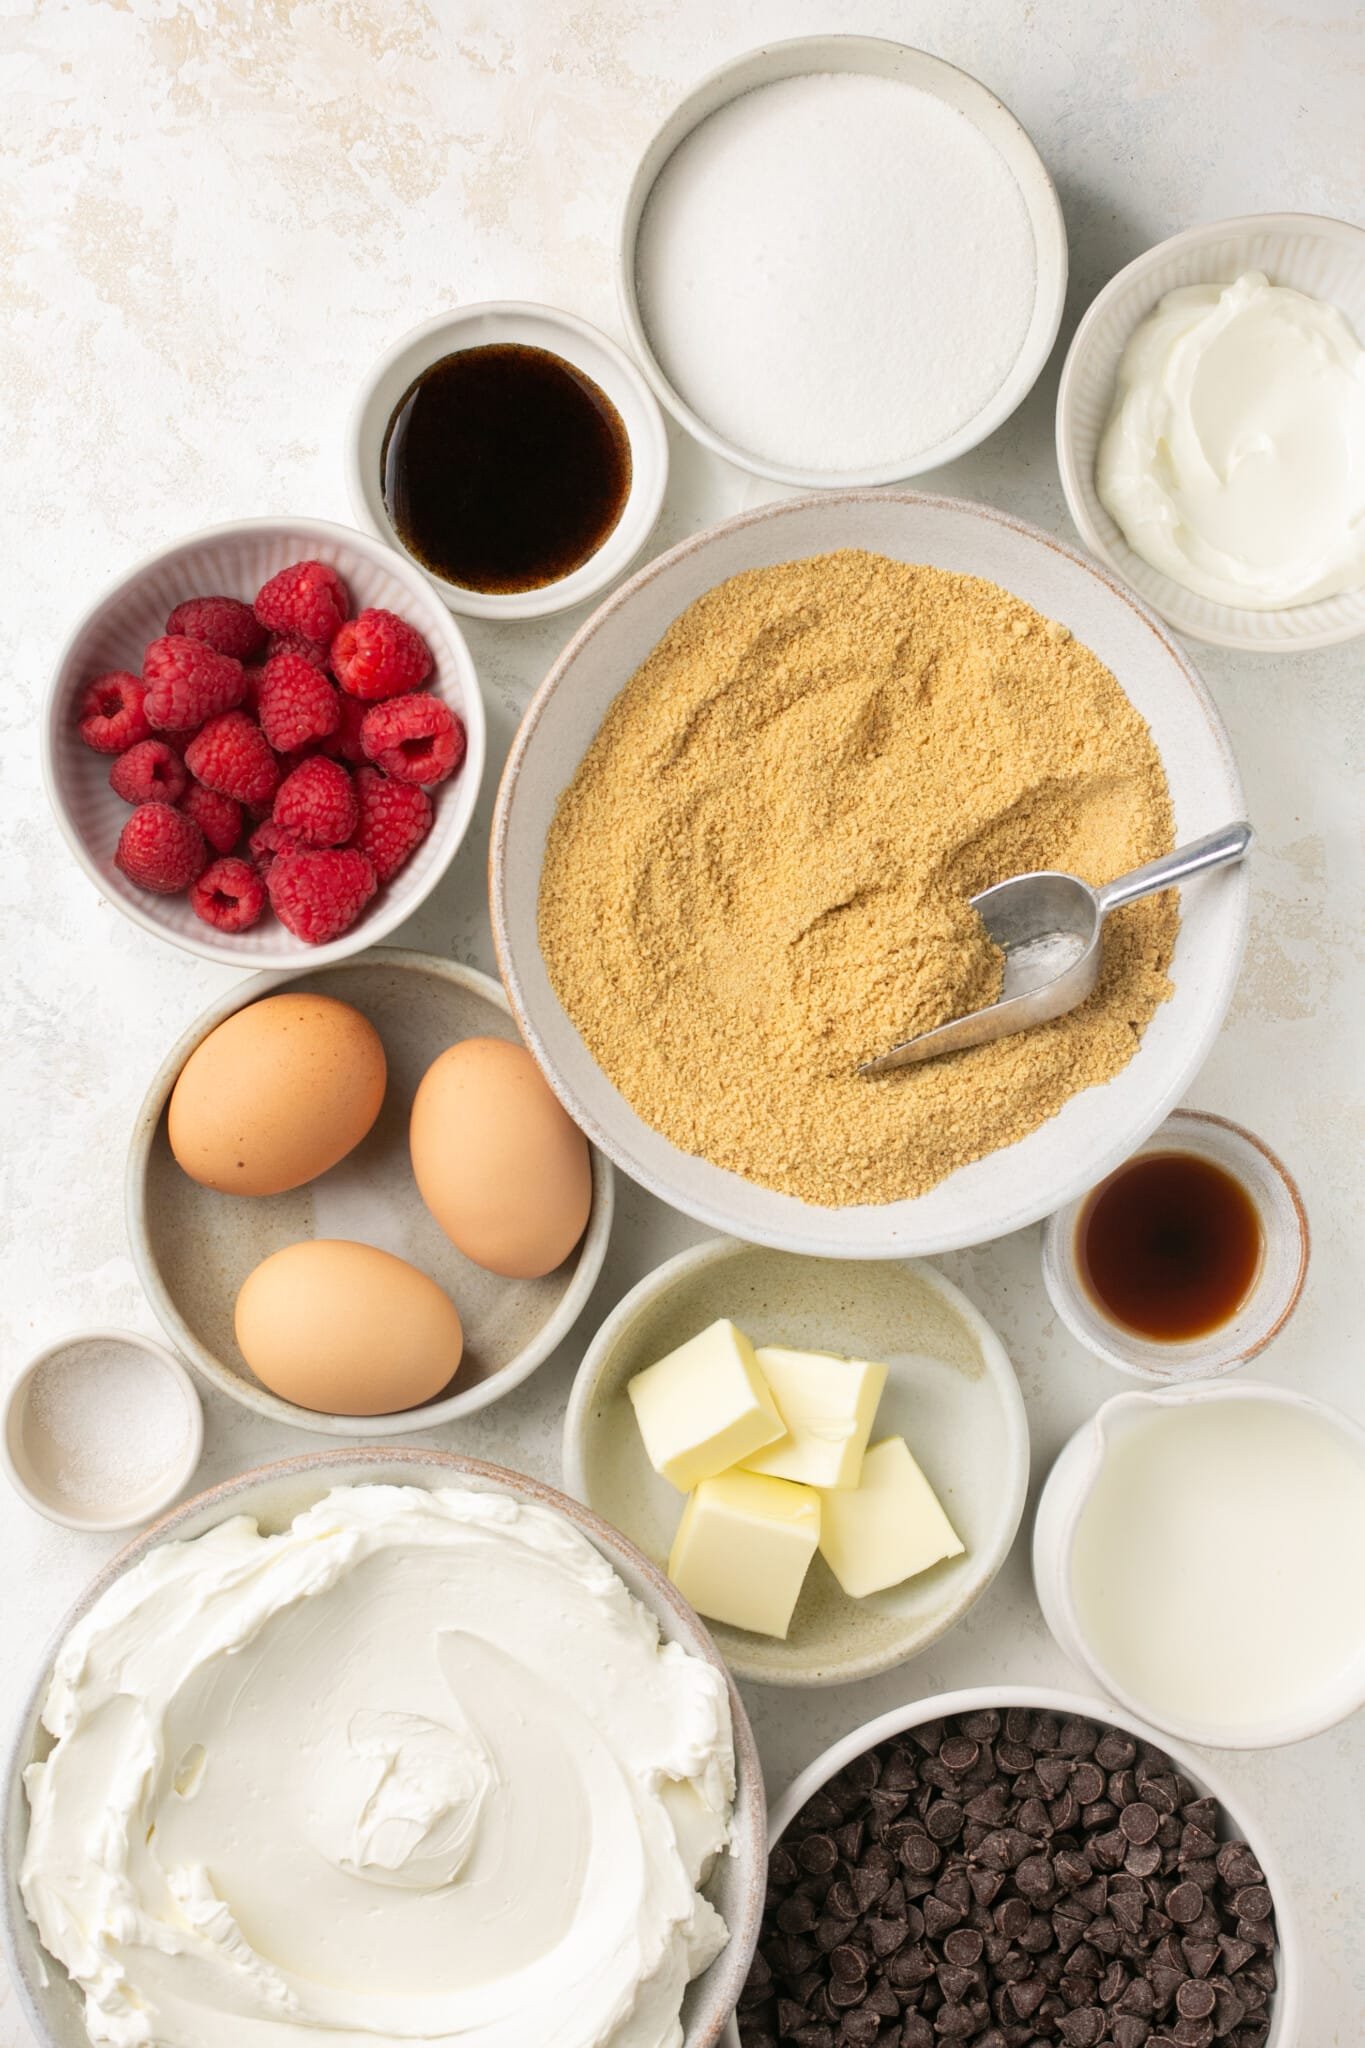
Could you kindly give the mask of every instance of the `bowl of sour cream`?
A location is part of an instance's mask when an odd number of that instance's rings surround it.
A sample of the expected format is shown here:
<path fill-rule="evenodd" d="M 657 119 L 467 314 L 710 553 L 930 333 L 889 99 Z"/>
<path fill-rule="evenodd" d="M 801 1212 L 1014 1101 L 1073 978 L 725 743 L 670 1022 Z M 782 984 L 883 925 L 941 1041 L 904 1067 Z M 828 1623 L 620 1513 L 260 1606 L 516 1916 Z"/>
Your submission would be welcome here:
<path fill-rule="evenodd" d="M 1057 403 L 1057 454 L 1068 507 L 1082 539 L 1164 617 L 1189 637 L 1242 650 L 1271 652 L 1336 644 L 1365 633 L 1365 231 L 1348 223 L 1309 215 L 1275 213 L 1230 220 L 1188 230 L 1146 252 L 1110 281 L 1084 315 L 1066 358 Z"/>

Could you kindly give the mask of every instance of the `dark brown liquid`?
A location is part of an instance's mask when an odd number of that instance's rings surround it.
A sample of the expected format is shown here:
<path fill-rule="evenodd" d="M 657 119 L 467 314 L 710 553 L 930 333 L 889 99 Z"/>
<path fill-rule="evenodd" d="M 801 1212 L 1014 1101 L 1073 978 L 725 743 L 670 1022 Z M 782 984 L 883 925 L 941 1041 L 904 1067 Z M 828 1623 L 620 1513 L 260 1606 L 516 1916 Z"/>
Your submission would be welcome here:
<path fill-rule="evenodd" d="M 1077 1226 L 1076 1249 L 1081 1273 L 1096 1302 L 1110 1317 L 1143 1337 L 1178 1342 L 1202 1335 L 1225 1323 L 1245 1301 L 1256 1276 L 1263 1248 L 1257 1208 L 1240 1182 L 1205 1158 L 1174 1152 L 1139 1156 L 1098 1188 L 1083 1209 Z"/>
<path fill-rule="evenodd" d="M 450 582 L 481 592 L 506 594 L 537 589 L 563 578 L 594 554 L 615 527 L 629 494 L 632 468 L 629 440 L 619 413 L 598 386 L 577 368 L 548 351 L 515 343 L 465 349 L 434 362 L 410 387 L 391 416 L 381 455 L 381 481 L 388 514 L 403 544 L 423 565 Z"/>

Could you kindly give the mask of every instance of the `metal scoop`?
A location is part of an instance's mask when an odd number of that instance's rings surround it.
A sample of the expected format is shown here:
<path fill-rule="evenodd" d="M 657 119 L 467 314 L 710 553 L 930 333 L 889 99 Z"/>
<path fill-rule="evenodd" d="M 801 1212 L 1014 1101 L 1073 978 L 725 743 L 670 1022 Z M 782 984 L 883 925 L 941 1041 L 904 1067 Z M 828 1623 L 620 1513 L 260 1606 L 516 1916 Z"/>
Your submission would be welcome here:
<path fill-rule="evenodd" d="M 1173 885 L 1204 870 L 1240 860 L 1252 844 L 1252 827 L 1240 820 L 1095 889 L 1074 876 L 1058 872 L 1034 872 L 1007 879 L 970 899 L 989 936 L 1005 955 L 1001 997 L 994 1003 L 906 1040 L 859 1065 L 857 1073 L 869 1077 L 1017 1033 L 1066 1014 L 1086 1000 L 1097 985 L 1101 965 L 1103 920 L 1112 909 Z"/>

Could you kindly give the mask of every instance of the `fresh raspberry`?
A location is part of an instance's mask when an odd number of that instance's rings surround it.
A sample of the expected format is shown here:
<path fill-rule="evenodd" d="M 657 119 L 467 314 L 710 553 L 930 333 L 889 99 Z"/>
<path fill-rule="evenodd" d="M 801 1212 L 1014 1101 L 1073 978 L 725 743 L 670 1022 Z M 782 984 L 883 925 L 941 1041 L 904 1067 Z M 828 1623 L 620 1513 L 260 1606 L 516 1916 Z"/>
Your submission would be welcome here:
<path fill-rule="evenodd" d="M 258 695 L 258 717 L 267 739 L 275 751 L 286 752 L 325 738 L 337 730 L 341 715 L 340 700 L 336 689 L 310 661 L 295 653 L 281 653 L 270 657 L 262 671 Z"/>
<path fill-rule="evenodd" d="M 143 678 L 148 687 L 144 708 L 151 727 L 175 733 L 191 730 L 239 705 L 245 688 L 242 665 L 237 659 L 218 653 L 200 641 L 183 635 L 166 636 L 149 644 L 144 657 Z"/>
<path fill-rule="evenodd" d="M 197 916 L 220 931 L 234 933 L 246 930 L 258 922 L 267 902 L 266 885 L 260 873 L 249 861 L 239 858 L 220 858 L 212 863 L 194 883 L 189 892 L 190 904 Z"/>
<path fill-rule="evenodd" d="M 371 707 L 362 724 L 362 744 L 369 759 L 396 779 L 429 787 L 446 779 L 461 765 L 468 744 L 463 723 L 442 700 L 427 693 L 398 697 Z"/>
<path fill-rule="evenodd" d="M 323 752 L 356 765 L 366 761 L 362 735 L 363 722 L 369 708 L 365 701 L 342 694 L 339 699 L 340 720 L 336 731 L 320 743 Z"/>
<path fill-rule="evenodd" d="M 177 894 L 188 888 L 208 864 L 209 854 L 203 833 L 192 818 L 166 804 L 155 802 L 138 806 L 124 824 L 115 853 L 115 865 L 138 887 L 160 894 Z"/>
<path fill-rule="evenodd" d="M 433 803 L 424 788 L 387 777 L 368 765 L 356 773 L 354 787 L 360 820 L 350 842 L 371 860 L 379 884 L 385 884 L 404 864 L 429 831 L 433 820 Z"/>
<path fill-rule="evenodd" d="M 77 707 L 77 728 L 84 743 L 96 751 L 109 754 L 120 753 L 151 736 L 151 727 L 145 715 L 144 702 L 147 692 L 142 680 L 126 671 L 110 671 L 97 676 L 86 688 Z"/>
<path fill-rule="evenodd" d="M 349 839 L 359 823 L 359 807 L 347 771 L 340 764 L 320 754 L 304 761 L 287 775 L 277 791 L 272 818 L 283 830 L 294 835 L 302 844 L 312 846 L 336 846 Z"/>
<path fill-rule="evenodd" d="M 248 805 L 265 802 L 272 798 L 280 780 L 276 759 L 257 723 L 239 710 L 211 720 L 187 746 L 185 762 L 196 779 L 210 789 Z"/>
<path fill-rule="evenodd" d="M 266 875 L 270 900 L 280 920 L 293 935 L 310 944 L 325 944 L 350 928 L 377 888 L 373 866 L 365 855 L 353 848 L 305 849 L 278 854 Z"/>
<path fill-rule="evenodd" d="M 265 657 L 267 661 L 276 655 L 286 653 L 298 655 L 324 672 L 328 672 L 330 665 L 330 650 L 328 642 L 314 640 L 301 633 L 290 631 L 271 633 L 266 642 Z"/>
<path fill-rule="evenodd" d="M 263 873 L 268 870 L 273 859 L 279 854 L 299 850 L 299 841 L 271 817 L 258 824 L 248 838 L 247 847 L 248 853 Z"/>
<path fill-rule="evenodd" d="M 392 611 L 370 607 L 342 626 L 330 649 L 331 668 L 343 690 L 355 697 L 367 700 L 385 699 L 417 688 L 431 672 L 434 662 L 428 646 L 414 628 Z"/>
<path fill-rule="evenodd" d="M 165 631 L 168 636 L 185 636 L 203 643 L 217 652 L 245 662 L 257 653 L 265 640 L 265 632 L 250 605 L 226 596 L 209 596 L 189 599 L 176 607 L 167 619 Z"/>
<path fill-rule="evenodd" d="M 242 835 L 243 817 L 240 805 L 227 796 L 191 780 L 179 806 L 199 824 L 210 847 L 218 854 L 232 853 Z"/>
<path fill-rule="evenodd" d="M 109 776 L 110 785 L 119 797 L 133 805 L 155 802 L 175 805 L 185 792 L 189 778 L 181 757 L 160 739 L 148 739 L 133 746 L 115 761 Z"/>
<path fill-rule="evenodd" d="M 271 632 L 290 632 L 329 644 L 350 613 L 350 601 L 346 586 L 335 570 L 315 559 L 289 565 L 265 583 L 256 596 L 254 608 L 257 620 Z"/>

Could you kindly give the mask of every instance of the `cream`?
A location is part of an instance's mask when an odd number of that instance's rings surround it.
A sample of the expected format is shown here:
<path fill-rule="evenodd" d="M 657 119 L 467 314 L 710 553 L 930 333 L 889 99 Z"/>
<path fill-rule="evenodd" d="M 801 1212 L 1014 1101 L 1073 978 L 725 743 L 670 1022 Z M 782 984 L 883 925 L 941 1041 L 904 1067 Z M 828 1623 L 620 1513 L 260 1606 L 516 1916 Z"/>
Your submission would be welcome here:
<path fill-rule="evenodd" d="M 1132 336 L 1119 365 L 1115 403 L 1098 452 L 1096 482 L 1099 497 L 1138 555 L 1195 593 L 1238 608 L 1276 610 L 1333 596 L 1365 583 L 1365 351 L 1338 309 L 1248 271 L 1230 285 L 1195 286 L 1171 291 Z"/>
<path fill-rule="evenodd" d="M 162 1546 L 112 1585 L 59 1650 L 42 1718 L 56 1746 L 25 1775 L 32 1813 L 20 1887 L 43 1942 L 82 1988 L 91 2040 L 131 2048 L 330 2048 L 416 2041 L 452 2048 L 676 2048 L 684 1987 L 725 1945 L 726 1927 L 698 1890 L 728 1835 L 735 1771 L 726 1689 L 714 1667 L 659 1638 L 656 1624 L 598 1552 L 554 1510 L 487 1493 L 371 1486 L 338 1489 L 272 1537 L 242 1516 L 193 1541 Z"/>

